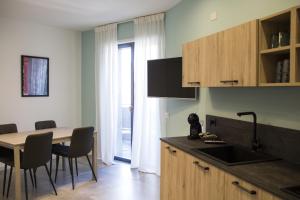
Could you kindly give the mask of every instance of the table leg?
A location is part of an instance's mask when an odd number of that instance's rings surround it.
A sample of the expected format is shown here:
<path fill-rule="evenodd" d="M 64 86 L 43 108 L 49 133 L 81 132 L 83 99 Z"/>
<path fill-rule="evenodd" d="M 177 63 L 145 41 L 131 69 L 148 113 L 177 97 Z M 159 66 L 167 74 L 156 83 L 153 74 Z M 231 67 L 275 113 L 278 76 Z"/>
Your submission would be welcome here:
<path fill-rule="evenodd" d="M 94 143 L 92 151 L 92 163 L 95 174 L 98 179 L 97 161 L 97 134 L 94 134 Z"/>
<path fill-rule="evenodd" d="M 21 147 L 17 146 L 15 147 L 14 148 L 14 156 L 15 172 L 15 199 L 17 200 L 21 200 L 21 178 L 20 161 L 20 148 Z"/>
<path fill-rule="evenodd" d="M 65 171 L 66 170 L 65 159 L 66 158 L 62 157 L 62 170 Z M 62 145 L 65 146 L 65 142 L 63 142 Z"/>

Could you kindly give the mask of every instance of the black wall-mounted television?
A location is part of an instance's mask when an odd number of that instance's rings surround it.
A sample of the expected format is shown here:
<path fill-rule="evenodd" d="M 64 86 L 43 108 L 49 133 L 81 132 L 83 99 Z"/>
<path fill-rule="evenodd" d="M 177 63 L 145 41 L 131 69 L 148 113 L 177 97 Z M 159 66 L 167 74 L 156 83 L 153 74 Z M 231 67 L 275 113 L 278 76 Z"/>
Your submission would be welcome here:
<path fill-rule="evenodd" d="M 178 57 L 176 58 L 161 59 L 153 60 L 148 60 L 148 97 L 160 97 L 173 98 L 196 99 L 197 97 L 197 88 L 182 88 L 182 57 Z"/>

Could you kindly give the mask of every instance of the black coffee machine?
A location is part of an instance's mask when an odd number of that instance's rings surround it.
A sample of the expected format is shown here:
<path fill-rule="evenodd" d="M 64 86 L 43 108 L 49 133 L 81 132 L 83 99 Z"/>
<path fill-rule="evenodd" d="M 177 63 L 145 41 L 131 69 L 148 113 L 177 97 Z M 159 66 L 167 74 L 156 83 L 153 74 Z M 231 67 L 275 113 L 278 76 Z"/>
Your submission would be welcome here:
<path fill-rule="evenodd" d="M 188 121 L 190 125 L 190 134 L 187 138 L 192 140 L 200 138 L 199 133 L 202 133 L 202 127 L 199 121 L 199 118 L 197 114 L 195 113 L 191 113 L 188 118 Z"/>

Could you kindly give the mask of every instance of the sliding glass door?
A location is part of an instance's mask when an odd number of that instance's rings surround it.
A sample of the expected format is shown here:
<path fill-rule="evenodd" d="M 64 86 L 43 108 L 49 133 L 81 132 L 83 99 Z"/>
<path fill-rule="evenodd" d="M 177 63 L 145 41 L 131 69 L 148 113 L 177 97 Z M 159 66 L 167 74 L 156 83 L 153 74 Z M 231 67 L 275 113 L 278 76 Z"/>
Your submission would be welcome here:
<path fill-rule="evenodd" d="M 130 162 L 131 160 L 132 131 L 133 123 L 134 96 L 133 87 L 133 78 L 134 70 L 133 72 L 134 58 L 134 43 L 127 43 L 125 44 L 121 44 L 117 47 L 119 47 L 119 58 L 120 80 L 120 86 L 121 90 L 120 95 L 120 127 L 118 132 L 117 145 L 117 153 L 114 158 L 121 161 Z"/>

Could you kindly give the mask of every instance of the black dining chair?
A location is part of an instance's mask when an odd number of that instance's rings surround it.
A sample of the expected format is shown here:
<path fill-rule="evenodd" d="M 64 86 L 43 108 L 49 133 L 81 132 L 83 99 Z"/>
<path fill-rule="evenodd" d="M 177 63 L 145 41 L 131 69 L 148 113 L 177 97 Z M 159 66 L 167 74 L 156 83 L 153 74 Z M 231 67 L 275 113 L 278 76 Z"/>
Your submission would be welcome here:
<path fill-rule="evenodd" d="M 14 158 L 14 153 L 12 149 L 9 149 L 4 147 L 0 147 L 0 162 L 4 164 L 4 170 L 3 187 L 3 191 L 2 193 L 4 197 L 5 193 L 6 181 L 7 172 L 8 160 L 10 160 Z M 18 132 L 16 124 L 2 124 L 4 125 L 0 125 L 0 134 L 18 133 L 16 132 Z M 13 169 L 11 166 L 10 170 L 10 174 L 11 174 Z"/>
<path fill-rule="evenodd" d="M 55 146 L 52 152 L 56 155 L 56 164 L 55 181 L 56 183 L 58 169 L 57 167 L 59 163 L 59 156 L 68 158 L 70 171 L 72 179 L 72 187 L 74 191 L 74 184 L 73 163 L 73 159 L 76 159 L 80 157 L 86 157 L 88 161 L 90 167 L 94 178 L 97 183 L 97 178 L 89 158 L 88 155 L 91 151 L 93 147 L 94 142 L 94 138 L 93 136 L 94 132 L 94 128 L 92 127 L 86 127 L 84 128 L 80 128 L 74 129 L 72 134 L 70 146 L 66 146 L 58 145 L 60 146 Z M 78 168 L 77 165 L 76 163 L 76 168 Z"/>
<path fill-rule="evenodd" d="M 27 170 L 31 173 L 31 169 L 36 169 L 43 166 L 45 167 L 50 182 L 55 193 L 57 196 L 57 192 L 51 177 L 48 169 L 47 164 L 51 158 L 52 154 L 52 146 L 53 132 L 47 132 L 49 133 L 36 134 L 27 136 L 24 147 L 24 151 L 21 155 L 21 167 L 24 171 L 24 176 L 25 190 L 26 200 L 28 200 L 27 174 Z M 8 187 L 7 196 L 8 196 L 10 185 L 11 179 L 11 175 L 10 173 L 9 179 L 9 183 Z M 9 165 L 12 167 L 14 166 L 14 161 L 12 158 Z"/>
<path fill-rule="evenodd" d="M 47 120 L 43 121 L 37 121 L 35 124 L 35 129 L 38 130 L 48 129 L 52 128 L 56 128 L 57 126 L 56 127 L 56 122 L 53 120 Z M 50 161 L 50 175 L 52 175 L 52 158 Z M 54 143 L 53 148 L 57 145 L 62 145 L 60 144 L 55 144 Z M 76 167 L 77 165 L 77 159 L 75 159 Z M 78 177 L 78 169 L 76 168 L 77 175 Z M 64 146 L 64 143 L 61 144 Z M 36 178 L 35 179 L 36 181 Z"/>
<path fill-rule="evenodd" d="M 35 129 L 38 130 L 47 129 L 54 128 L 58 127 L 56 126 L 56 122 L 52 120 L 46 120 L 44 121 L 39 121 L 35 122 Z"/>
<path fill-rule="evenodd" d="M 35 129 L 38 130 L 48 129 L 52 128 L 56 128 L 57 126 L 56 127 L 56 122 L 53 120 L 47 120 L 43 121 L 39 121 L 35 122 Z M 50 161 L 50 175 L 52 175 L 52 158 Z M 36 169 L 34 169 L 35 183 L 36 181 Z"/>

